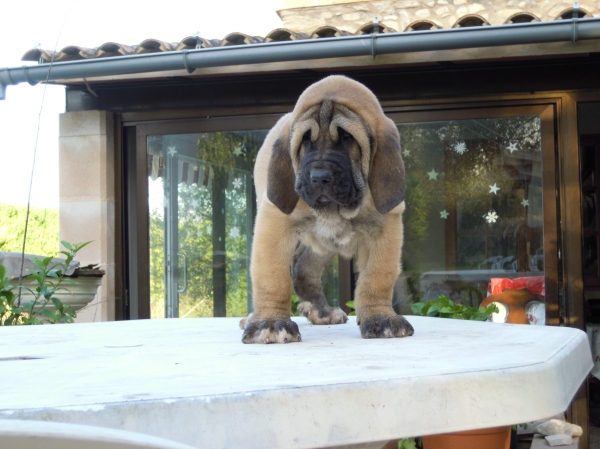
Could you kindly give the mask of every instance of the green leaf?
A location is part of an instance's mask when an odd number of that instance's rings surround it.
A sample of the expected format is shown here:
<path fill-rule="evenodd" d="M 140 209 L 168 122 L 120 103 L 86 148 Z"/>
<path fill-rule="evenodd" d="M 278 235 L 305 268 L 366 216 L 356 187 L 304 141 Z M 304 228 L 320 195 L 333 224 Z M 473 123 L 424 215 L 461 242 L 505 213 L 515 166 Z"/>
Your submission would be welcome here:
<path fill-rule="evenodd" d="M 29 276 L 36 281 L 38 282 L 36 283 L 41 283 L 43 282 L 43 278 L 41 274 L 38 272 L 32 270 L 28 270 L 30 271 L 30 275 Z"/>
<path fill-rule="evenodd" d="M 61 244 L 66 248 L 72 251 L 73 249 L 72 245 L 69 243 L 65 241 L 61 241 Z"/>
<path fill-rule="evenodd" d="M 56 316 L 55 312 L 47 309 L 42 309 L 39 313 L 53 320 L 57 317 Z"/>
<path fill-rule="evenodd" d="M 411 311 L 416 315 L 423 315 L 423 309 L 426 305 L 426 304 L 422 302 L 418 302 L 411 305 Z"/>
<path fill-rule="evenodd" d="M 57 310 L 62 313 L 63 311 L 63 304 L 61 300 L 55 297 L 51 297 L 53 298 L 50 298 Z"/>
<path fill-rule="evenodd" d="M 404 439 L 400 439 L 398 442 L 398 449 L 417 449 L 416 442 L 414 438 L 406 438 Z"/>
<path fill-rule="evenodd" d="M 345 303 L 346 306 L 351 309 L 355 309 L 355 305 L 354 301 L 349 301 Z"/>

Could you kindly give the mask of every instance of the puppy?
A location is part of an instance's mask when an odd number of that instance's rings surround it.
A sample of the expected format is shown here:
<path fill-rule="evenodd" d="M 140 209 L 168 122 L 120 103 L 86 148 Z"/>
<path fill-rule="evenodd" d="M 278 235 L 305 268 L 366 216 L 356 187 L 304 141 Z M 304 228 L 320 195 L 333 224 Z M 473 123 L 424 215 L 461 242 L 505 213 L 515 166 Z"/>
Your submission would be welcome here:
<path fill-rule="evenodd" d="M 323 268 L 335 254 L 348 258 L 355 257 L 360 271 L 355 294 L 357 320 L 363 338 L 382 338 L 410 336 L 415 332 L 408 321 L 395 313 L 392 307 L 393 286 L 399 274 L 403 236 L 402 215 L 404 210 L 405 178 L 398 131 L 393 122 L 385 116 L 374 94 L 362 84 L 342 76 L 330 76 L 309 87 L 300 97 L 293 111 L 281 118 L 267 136 L 257 156 L 254 173 L 258 204 L 251 262 L 254 312 L 241 322 L 244 343 L 284 343 L 302 341 L 298 326 L 290 318 L 292 285 L 300 300 L 298 310 L 314 324 L 341 324 L 348 320 L 342 309 L 329 307 L 323 293 L 321 278 Z"/>

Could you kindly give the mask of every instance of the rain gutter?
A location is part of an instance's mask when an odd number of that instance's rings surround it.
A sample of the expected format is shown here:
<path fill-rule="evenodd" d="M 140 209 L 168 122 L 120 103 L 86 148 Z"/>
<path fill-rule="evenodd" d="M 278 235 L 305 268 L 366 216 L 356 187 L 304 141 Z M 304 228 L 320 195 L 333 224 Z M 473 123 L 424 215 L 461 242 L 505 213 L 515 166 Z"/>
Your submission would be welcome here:
<path fill-rule="evenodd" d="M 0 69 L 0 101 L 6 97 L 6 86 L 27 82 L 32 85 L 47 81 L 77 79 L 105 76 L 180 70 L 185 69 L 190 73 L 200 68 L 334 58 L 383 55 L 388 54 L 545 43 L 572 41 L 574 46 L 578 40 L 600 39 L 600 18 L 578 19 L 575 13 L 573 19 L 548 22 L 537 22 L 503 25 L 365 35 L 280 42 L 198 49 L 70 61 Z"/>

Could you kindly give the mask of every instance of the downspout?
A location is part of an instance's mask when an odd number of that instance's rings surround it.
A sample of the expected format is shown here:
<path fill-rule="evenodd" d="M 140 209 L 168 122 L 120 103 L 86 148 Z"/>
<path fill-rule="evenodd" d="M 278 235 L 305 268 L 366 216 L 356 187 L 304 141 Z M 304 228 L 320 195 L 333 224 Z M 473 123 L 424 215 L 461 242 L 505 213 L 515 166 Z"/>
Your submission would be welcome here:
<path fill-rule="evenodd" d="M 578 19 L 575 14 L 573 20 L 564 20 L 491 26 L 406 32 L 304 40 L 166 52 L 91 59 L 0 69 L 0 101 L 6 97 L 6 86 L 27 82 L 32 85 L 46 81 L 76 79 L 129 74 L 179 70 L 185 69 L 190 73 L 199 68 L 333 58 L 402 53 L 545 43 L 596 39 L 600 39 L 600 18 Z"/>

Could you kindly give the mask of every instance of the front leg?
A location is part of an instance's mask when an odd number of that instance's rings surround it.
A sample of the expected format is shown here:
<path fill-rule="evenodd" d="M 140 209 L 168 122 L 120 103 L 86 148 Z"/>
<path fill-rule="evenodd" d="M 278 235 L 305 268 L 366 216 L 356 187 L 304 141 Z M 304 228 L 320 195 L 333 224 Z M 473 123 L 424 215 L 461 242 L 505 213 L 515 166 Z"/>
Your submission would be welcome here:
<path fill-rule="evenodd" d="M 298 309 L 312 324 L 338 324 L 345 323 L 348 319 L 345 313 L 338 307 L 330 307 L 324 294 L 321 277 L 325 266 L 333 256 L 333 253 L 323 254 L 318 254 L 309 246 L 301 243 L 296 250 L 292 272 L 294 289 L 300 300 L 298 305 Z"/>
<path fill-rule="evenodd" d="M 253 243 L 251 263 L 251 270 L 254 312 L 241 323 L 244 327 L 242 342 L 247 343 L 284 343 L 301 341 L 301 336 L 297 324 L 290 319 L 291 313 L 291 302 L 292 280 L 290 274 L 290 267 L 297 240 L 292 220 L 267 201 L 260 206 L 257 215 Z"/>
<path fill-rule="evenodd" d="M 386 338 L 412 336 L 414 332 L 412 325 L 402 316 L 395 313 L 392 306 L 392 298 L 394 285 L 400 272 L 400 265 L 403 229 L 401 215 L 391 213 L 386 216 L 382 229 L 371 237 L 367 236 L 359 245 L 358 256 L 358 262 L 360 273 L 356 288 L 355 297 L 357 321 L 363 338 Z"/>

